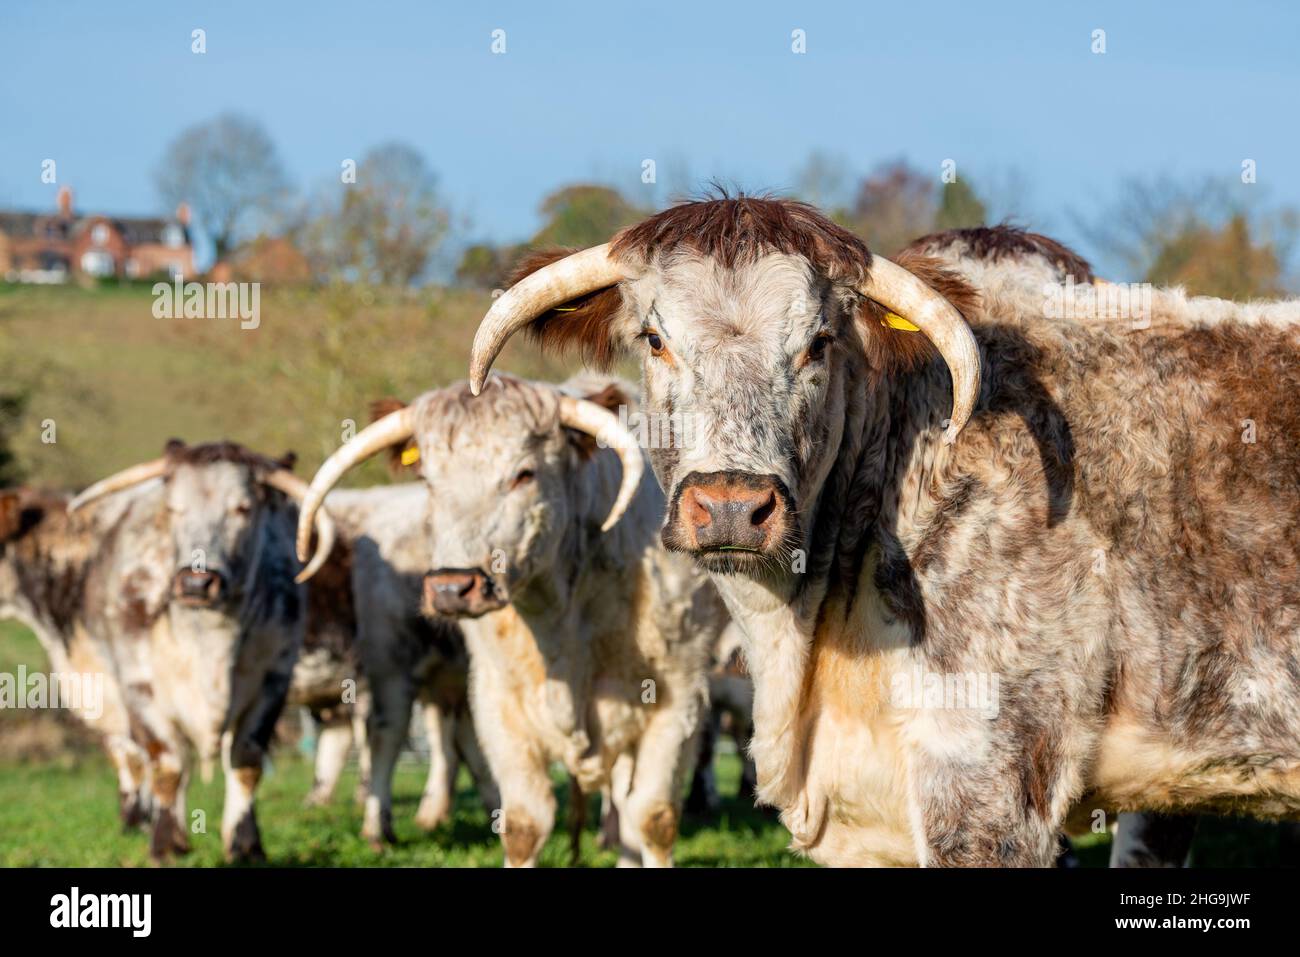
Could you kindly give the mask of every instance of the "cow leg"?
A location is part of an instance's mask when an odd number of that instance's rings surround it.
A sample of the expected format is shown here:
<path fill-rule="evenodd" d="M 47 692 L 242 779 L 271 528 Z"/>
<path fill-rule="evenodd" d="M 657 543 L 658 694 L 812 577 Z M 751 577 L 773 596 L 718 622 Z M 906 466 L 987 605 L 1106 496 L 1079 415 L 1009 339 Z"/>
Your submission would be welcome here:
<path fill-rule="evenodd" d="M 152 802 L 148 787 L 148 755 L 128 737 L 123 735 L 111 735 L 105 739 L 105 748 L 118 776 L 119 804 L 120 817 L 125 831 L 130 831 L 142 827 L 149 821 Z"/>
<path fill-rule="evenodd" d="M 246 741 L 241 745 L 234 732 L 225 732 L 222 741 L 222 761 L 225 786 L 222 821 L 222 840 L 227 860 L 233 862 L 265 860 L 255 813 L 254 796 L 262 774 L 262 750 Z"/>
<path fill-rule="evenodd" d="M 347 759 L 352 744 L 353 734 L 351 715 L 341 718 L 333 717 L 323 724 L 318 735 L 313 786 L 304 803 L 309 806 L 322 806 L 329 803 Z"/>
<path fill-rule="evenodd" d="M 463 706 L 458 713 L 455 728 L 457 752 L 468 768 L 473 779 L 480 800 L 489 814 L 502 806 L 499 791 L 479 742 L 471 712 L 467 706 Z"/>
<path fill-rule="evenodd" d="M 363 807 L 369 794 L 371 774 L 371 755 L 368 738 L 368 723 L 372 708 L 372 702 L 368 691 L 359 694 L 353 710 L 352 722 L 353 736 L 358 752 L 358 781 L 355 793 L 355 803 Z"/>
<path fill-rule="evenodd" d="M 163 747 L 155 753 L 150 762 L 150 775 L 154 809 L 150 843 L 150 856 L 157 861 L 163 861 L 174 855 L 189 853 L 190 846 L 185 825 L 185 788 L 188 778 L 188 768 L 180 756 L 183 752 L 177 741 L 174 747 Z"/>
<path fill-rule="evenodd" d="M 627 822 L 620 825 L 626 846 L 628 831 L 634 831 L 641 851 L 641 862 L 643 867 L 671 867 L 673 850 L 678 834 L 681 793 L 692 753 L 693 740 L 702 716 L 685 714 L 682 709 L 668 709 L 654 713 L 637 746 L 626 810 Z"/>
<path fill-rule="evenodd" d="M 222 754 L 225 789 L 222 822 L 223 845 L 227 860 L 233 862 L 264 861 L 265 857 L 255 812 L 254 797 L 261 779 L 264 761 L 289 690 L 293 658 L 286 656 L 288 668 L 269 671 L 264 675 L 255 698 L 222 737 Z"/>
<path fill-rule="evenodd" d="M 433 830 L 449 817 L 453 803 L 454 779 L 457 767 L 455 744 L 455 718 L 433 702 L 425 702 L 422 706 L 424 722 L 430 750 L 429 770 L 425 786 L 415 819 L 417 825 L 427 831 Z"/>
<path fill-rule="evenodd" d="M 602 792 L 602 796 L 608 795 L 610 810 L 602 819 L 602 830 L 606 835 L 607 846 L 618 852 L 617 867 L 641 867 L 641 836 L 632 824 L 628 806 L 635 762 L 630 754 L 624 753 L 617 758 L 610 773 L 608 788 Z"/>
<path fill-rule="evenodd" d="M 371 682 L 372 710 L 368 724 L 368 738 L 372 762 L 369 793 L 366 799 L 363 819 L 362 836 L 377 849 L 385 842 L 397 843 L 392 824 L 392 780 L 401 749 L 407 738 L 415 691 L 408 676 L 395 673 L 374 677 Z"/>
<path fill-rule="evenodd" d="M 1047 747 L 1029 754 L 999 751 L 991 741 L 1009 739 L 990 728 L 982 742 L 986 752 L 979 762 L 967 760 L 967 756 L 980 754 L 976 740 L 963 743 L 961 733 L 952 734 L 950 743 L 938 752 L 919 746 L 912 748 L 909 803 L 915 808 L 914 818 L 922 823 L 922 864 L 929 866 L 992 867 L 1053 867 L 1058 853 L 1058 835 L 1062 827 L 1067 803 L 1063 798 L 1062 768 L 1050 768 Z"/>
<path fill-rule="evenodd" d="M 596 841 L 597 848 L 603 850 L 617 849 L 620 845 L 619 824 L 619 818 L 618 811 L 613 799 L 612 786 L 608 784 L 601 788 L 600 818 Z"/>
<path fill-rule="evenodd" d="M 720 733 L 720 722 L 716 709 L 711 709 L 708 717 L 702 724 L 698 737 L 698 752 L 694 765 L 692 780 L 685 806 L 686 813 L 697 815 L 710 815 L 716 813 L 721 805 L 717 787 L 714 766 L 715 746 Z"/>
<path fill-rule="evenodd" d="M 1112 844 L 1109 866 L 1113 868 L 1177 868 L 1187 866 L 1188 860 L 1198 821 L 1196 815 L 1173 815 L 1144 812 L 1119 814 L 1114 840 Z"/>

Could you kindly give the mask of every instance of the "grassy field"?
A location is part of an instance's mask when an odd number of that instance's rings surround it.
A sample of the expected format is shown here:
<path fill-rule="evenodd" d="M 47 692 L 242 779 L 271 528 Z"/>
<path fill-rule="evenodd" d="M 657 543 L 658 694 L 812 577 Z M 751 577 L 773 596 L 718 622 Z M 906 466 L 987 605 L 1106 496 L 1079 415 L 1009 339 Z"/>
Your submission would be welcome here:
<path fill-rule="evenodd" d="M 227 438 L 272 455 L 292 448 L 300 455 L 299 474 L 310 476 L 323 457 L 339 445 L 345 419 L 364 426 L 370 400 L 388 395 L 406 399 L 465 377 L 473 334 L 491 300 L 486 293 L 436 289 L 408 295 L 341 289 L 261 288 L 260 327 L 243 331 L 236 320 L 155 318 L 147 285 L 96 288 L 23 286 L 0 283 L 0 381 L 5 391 L 20 390 L 29 396 L 26 416 L 13 439 L 13 449 L 28 481 L 53 487 L 78 487 L 128 464 L 156 457 L 171 436 L 194 442 Z M 527 342 L 511 343 L 497 367 L 529 377 L 562 379 L 572 367 L 543 358 Z M 383 465 L 374 462 L 357 477 L 361 484 L 383 480 Z M 46 420 L 54 421 L 56 442 L 45 442 L 42 435 Z"/>
<path fill-rule="evenodd" d="M 57 713 L 0 710 L 0 866 L 148 866 L 146 835 L 123 832 L 117 818 L 115 782 L 103 755 L 78 725 Z M 453 820 L 429 835 L 412 823 L 424 778 L 423 765 L 403 760 L 395 777 L 394 817 L 399 844 L 378 853 L 359 837 L 361 813 L 351 799 L 356 785 L 355 769 L 345 773 L 331 807 L 306 808 L 301 804 L 313 778 L 310 763 L 287 747 L 279 750 L 259 792 L 259 821 L 271 866 L 499 866 L 503 860 L 498 837 L 491 832 L 488 816 L 462 772 Z M 736 796 L 741 768 L 736 756 L 723 754 L 715 765 L 724 799 L 721 814 L 708 820 L 686 818 L 675 856 L 680 867 L 792 867 L 809 865 L 786 850 L 789 835 L 774 817 L 754 809 L 750 801 Z M 1284 850 L 1280 830 L 1255 821 L 1203 820 L 1192 855 L 1196 867 L 1273 866 L 1296 859 L 1297 849 Z M 216 866 L 222 864 L 219 833 L 222 787 L 219 774 L 210 782 L 194 781 L 188 807 L 205 811 L 207 832 L 191 835 L 192 852 L 176 866 Z M 0 622 L 0 672 L 12 672 L 22 663 L 30 670 L 46 667 L 44 655 L 31 632 L 11 622 Z M 557 774 L 556 793 L 561 806 L 560 821 L 541 857 L 544 866 L 566 866 L 570 855 L 563 825 L 568 791 Z M 581 844 L 582 866 L 614 866 L 615 856 L 594 846 L 597 808 L 593 800 Z M 1075 849 L 1083 866 L 1104 867 L 1109 851 L 1110 836 L 1101 833 L 1076 840 Z"/>
<path fill-rule="evenodd" d="M 0 756 L 0 866 L 148 866 L 147 839 L 141 832 L 124 833 L 117 819 L 115 781 L 105 759 L 89 740 L 48 712 L 0 711 L 0 740 L 7 742 Z M 395 777 L 394 819 L 400 844 L 377 853 L 359 837 L 362 813 L 352 799 L 357 780 L 354 768 L 345 773 L 331 807 L 305 808 L 301 803 L 313 780 L 310 763 L 288 748 L 279 749 L 259 791 L 259 820 L 269 864 L 287 866 L 501 866 L 500 839 L 491 831 L 489 818 L 462 771 L 453 819 L 432 834 L 421 831 L 413 822 L 424 778 L 424 765 L 404 759 Z M 741 768 L 735 755 L 722 755 L 717 766 L 720 788 L 728 798 L 720 815 L 708 821 L 685 820 L 676 856 L 681 866 L 799 866 L 807 864 L 785 850 L 789 835 L 771 816 L 756 811 L 750 802 L 735 798 Z M 211 782 L 194 781 L 189 792 L 189 811 L 203 810 L 207 832 L 191 834 L 192 852 L 176 862 L 180 867 L 221 865 L 220 827 L 222 784 L 219 773 Z M 27 630 L 8 622 L 0 624 L 0 671 L 13 671 L 21 663 L 34 670 L 46 666 L 38 644 Z M 542 853 L 543 866 L 566 866 L 570 856 L 564 826 L 568 790 L 557 775 L 556 792 L 561 804 L 557 829 Z M 614 866 L 615 854 L 597 849 L 594 830 L 598 809 L 593 799 L 582 841 L 581 863 L 586 866 Z M 37 754 L 22 753 L 14 742 L 40 742 Z"/>

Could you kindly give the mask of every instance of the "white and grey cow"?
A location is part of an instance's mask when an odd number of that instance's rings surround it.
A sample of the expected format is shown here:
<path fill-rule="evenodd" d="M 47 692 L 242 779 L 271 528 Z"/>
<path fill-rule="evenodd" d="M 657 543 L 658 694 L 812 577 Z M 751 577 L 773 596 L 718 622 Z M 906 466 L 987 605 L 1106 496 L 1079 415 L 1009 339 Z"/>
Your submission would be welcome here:
<path fill-rule="evenodd" d="M 361 432 L 321 466 L 304 509 L 303 546 L 314 506 L 348 469 L 381 450 L 416 448 L 428 493 L 429 565 L 425 594 L 428 611 L 461 619 L 471 657 L 470 697 L 485 755 L 502 792 L 501 832 L 507 866 L 534 865 L 554 823 L 556 805 L 547 766 L 559 760 L 587 794 L 608 787 L 618 813 L 620 864 L 670 865 L 684 780 L 694 754 L 694 739 L 707 698 L 706 667 L 709 647 L 726 620 L 716 593 L 692 563 L 665 551 L 656 539 L 664 502 L 636 444 L 609 409 L 629 405 L 616 384 L 564 389 L 503 376 L 494 380 L 484 400 L 474 400 L 464 383 L 424 395 Z"/>
<path fill-rule="evenodd" d="M 551 257 L 494 303 L 475 339 L 470 382 L 485 389 L 491 363 L 512 334 L 526 327 L 544 343 L 575 345 L 598 359 L 640 354 L 646 409 L 701 419 L 705 439 L 684 450 L 650 450 L 670 503 L 663 539 L 708 569 L 745 636 L 746 661 L 755 680 L 754 743 L 761 800 L 779 807 L 797 849 L 828 864 L 1049 865 L 1072 812 L 1229 810 L 1276 818 L 1300 815 L 1300 559 L 1299 412 L 1300 302 L 1238 304 L 1154 289 L 1148 314 L 1094 322 L 1059 313 L 1043 292 L 989 270 L 977 283 L 915 252 L 889 263 L 807 205 L 775 199 L 724 198 L 679 205 L 622 232 L 607 246 Z"/>
<path fill-rule="evenodd" d="M 289 699 L 310 708 L 319 725 L 315 783 L 307 801 L 314 804 L 328 802 L 355 738 L 362 772 L 363 836 L 374 842 L 395 840 L 392 824 L 392 776 L 408 731 L 413 702 L 420 706 L 430 751 L 428 775 L 415 822 L 430 831 L 447 819 L 452 809 L 456 772 L 463 761 L 470 769 L 482 800 L 490 810 L 499 806 L 499 798 L 476 739 L 468 701 L 468 660 L 462 633 L 454 622 L 428 618 L 421 611 L 423 577 L 428 568 L 427 524 L 420 519 L 429 497 L 422 483 L 406 483 L 359 490 L 335 490 L 324 503 L 338 531 L 332 555 L 309 582 L 306 632 Z"/>

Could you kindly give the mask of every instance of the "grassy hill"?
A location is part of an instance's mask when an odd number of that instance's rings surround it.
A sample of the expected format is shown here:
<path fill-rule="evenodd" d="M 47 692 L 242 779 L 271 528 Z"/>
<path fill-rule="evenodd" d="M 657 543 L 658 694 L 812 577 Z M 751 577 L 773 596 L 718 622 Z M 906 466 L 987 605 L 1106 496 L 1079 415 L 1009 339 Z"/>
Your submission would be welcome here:
<path fill-rule="evenodd" d="M 43 287 L 0 284 L 0 384 L 29 393 L 27 412 L 12 445 L 27 481 L 53 487 L 78 487 L 128 464 L 156 457 L 171 436 L 194 442 L 227 438 L 272 455 L 293 449 L 301 456 L 297 472 L 309 478 L 322 458 L 339 445 L 345 419 L 365 425 L 369 400 L 386 395 L 405 399 L 465 377 L 474 330 L 491 301 L 486 293 L 433 289 L 411 294 L 262 286 L 259 328 L 243 330 L 235 319 L 157 319 L 152 312 L 153 298 L 148 285 Z M 542 358 L 527 342 L 512 343 L 497 366 L 529 377 L 562 379 L 575 366 Z M 354 480 L 362 484 L 382 480 L 383 467 L 374 462 Z M 42 442 L 43 422 L 54 421 L 56 442 Z"/>

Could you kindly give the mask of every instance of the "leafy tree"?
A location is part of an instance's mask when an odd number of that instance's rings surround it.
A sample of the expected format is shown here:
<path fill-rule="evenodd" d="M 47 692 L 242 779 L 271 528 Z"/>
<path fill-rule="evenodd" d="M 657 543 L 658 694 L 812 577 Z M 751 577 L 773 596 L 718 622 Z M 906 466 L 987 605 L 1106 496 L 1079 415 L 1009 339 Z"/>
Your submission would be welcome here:
<path fill-rule="evenodd" d="M 967 181 L 960 178 L 945 185 L 941 193 L 939 207 L 933 224 L 935 230 L 943 230 L 975 227 L 984 225 L 986 220 L 986 208 Z"/>
<path fill-rule="evenodd" d="M 317 272 L 328 277 L 377 285 L 403 286 L 424 276 L 435 252 L 447 233 L 450 217 L 440 198 L 436 176 L 415 148 L 399 143 L 388 143 L 369 151 L 357 166 L 357 183 L 332 185 L 333 196 L 322 196 L 317 205 L 322 211 L 302 229 L 302 241 Z"/>
<path fill-rule="evenodd" d="M 1271 244 L 1254 242 L 1245 216 L 1237 213 L 1219 230 L 1202 225 L 1192 225 L 1162 245 L 1144 279 L 1158 285 L 1182 285 L 1192 295 L 1209 295 L 1239 300 L 1282 296 L 1281 276 L 1282 270 L 1278 256 Z"/>
<path fill-rule="evenodd" d="M 197 220 L 211 241 L 217 258 L 222 259 L 240 237 L 251 234 L 282 208 L 290 190 L 272 139 L 261 125 L 248 117 L 229 113 L 186 129 L 168 146 L 155 172 L 155 185 L 163 201 L 173 208 L 185 201 L 194 210 Z"/>
<path fill-rule="evenodd" d="M 616 190 L 605 186 L 586 184 L 578 184 L 562 188 L 548 195 L 542 202 L 541 211 L 546 220 L 543 227 L 527 244 L 532 247 L 563 246 L 585 247 L 605 242 L 617 231 L 645 217 L 647 212 L 632 205 Z"/>

